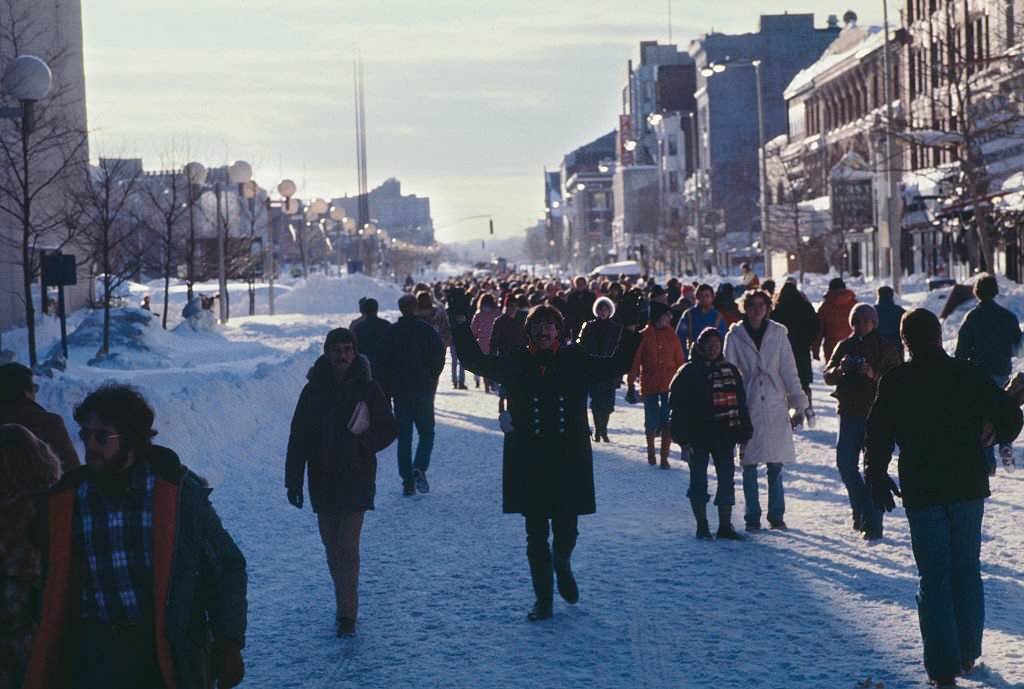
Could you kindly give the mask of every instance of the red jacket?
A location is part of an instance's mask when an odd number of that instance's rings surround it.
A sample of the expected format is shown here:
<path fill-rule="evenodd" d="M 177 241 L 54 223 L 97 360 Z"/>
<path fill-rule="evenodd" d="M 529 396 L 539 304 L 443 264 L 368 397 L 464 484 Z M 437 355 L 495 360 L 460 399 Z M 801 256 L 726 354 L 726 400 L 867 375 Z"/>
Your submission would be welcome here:
<path fill-rule="evenodd" d="M 857 301 L 854 293 L 848 289 L 828 291 L 818 312 L 820 326 L 819 335 L 814 344 L 813 351 L 818 353 L 823 344 L 824 350 L 824 355 L 826 362 L 831 356 L 833 351 L 837 344 L 851 335 L 853 331 L 849 323 L 849 315 Z"/>
<path fill-rule="evenodd" d="M 642 395 L 665 393 L 669 391 L 671 382 L 677 371 L 685 362 L 685 357 L 679 338 L 671 327 L 659 328 L 649 325 L 640 332 L 642 339 L 634 357 L 633 364 L 628 376 L 628 382 L 631 386 L 639 377 Z"/>

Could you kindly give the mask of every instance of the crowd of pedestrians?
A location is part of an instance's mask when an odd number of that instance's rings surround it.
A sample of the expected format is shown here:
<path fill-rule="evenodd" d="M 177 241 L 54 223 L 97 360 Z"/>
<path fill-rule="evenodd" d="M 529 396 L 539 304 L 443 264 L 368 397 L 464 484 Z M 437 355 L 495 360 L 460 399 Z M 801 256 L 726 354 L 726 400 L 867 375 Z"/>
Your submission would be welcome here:
<path fill-rule="evenodd" d="M 435 397 L 447 359 L 454 391 L 468 390 L 466 372 L 474 375 L 474 387 L 497 398 L 496 421 L 503 432 L 502 508 L 524 518 L 527 559 L 535 596 L 528 620 L 551 618 L 555 594 L 571 605 L 581 598 L 571 561 L 583 516 L 596 512 L 592 443 L 610 443 L 609 425 L 620 386 L 627 404 L 642 404 L 647 464 L 669 470 L 674 443 L 689 470 L 688 497 L 700 540 L 747 541 L 733 524 L 737 459 L 741 473 L 746 533 L 761 531 L 760 466 L 766 467 L 768 528 L 786 531 L 784 465 L 796 461 L 795 430 L 815 422 L 811 399 L 815 359 L 823 359 L 822 381 L 835 389 L 839 420 L 835 463 L 849 499 L 853 528 L 869 542 L 883 538 L 883 516 L 902 496 L 920 576 L 918 601 L 926 669 L 932 683 L 950 687 L 980 656 L 984 606 L 979 567 L 982 517 L 997 449 L 1006 469 L 1014 466 L 1012 443 L 1024 423 L 1018 403 L 1005 389 L 1022 335 L 1015 315 L 995 303 L 999 284 L 989 275 L 976 280 L 977 304 L 960 329 L 954 358 L 944 353 L 939 319 L 921 308 L 905 313 L 889 287 L 878 288 L 876 304 L 860 303 L 840 278 L 833 279 L 817 312 L 794 281 L 763 283 L 747 268 L 738 295 L 732 286 L 641 279 L 548 281 L 521 276 L 412 284 L 398 302 L 399 319 L 389 324 L 375 299 L 360 299 L 360 316 L 347 327 L 329 331 L 295 406 L 286 452 L 285 487 L 289 504 L 315 512 L 335 593 L 335 627 L 339 637 L 357 634 L 361 535 L 365 512 L 374 509 L 378 454 L 397 439 L 397 469 L 404 497 L 427 493 L 435 433 Z M 124 384 L 99 387 L 73 410 L 86 458 L 81 466 L 62 419 L 36 404 L 32 371 L 17 364 L 0 365 L 0 609 L 6 622 L 0 635 L 0 685 L 16 687 L 231 687 L 242 681 L 246 602 L 246 562 L 209 503 L 209 488 L 172 451 L 153 443 L 155 412 L 138 392 Z M 708 516 L 710 466 L 715 467 L 717 528 L 713 536 Z M 887 473 L 896 446 L 900 449 L 899 483 Z"/>

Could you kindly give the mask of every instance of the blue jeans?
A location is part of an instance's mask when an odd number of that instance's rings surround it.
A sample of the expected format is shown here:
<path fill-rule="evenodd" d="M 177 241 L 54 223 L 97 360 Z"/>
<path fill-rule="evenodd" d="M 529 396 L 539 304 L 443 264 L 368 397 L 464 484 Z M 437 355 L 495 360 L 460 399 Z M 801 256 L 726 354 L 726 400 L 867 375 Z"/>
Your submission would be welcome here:
<path fill-rule="evenodd" d="M 401 478 L 405 481 L 412 480 L 413 467 L 425 473 L 429 467 L 435 432 L 434 403 L 434 391 L 402 394 L 394 399 L 395 415 L 398 429 L 397 446 L 398 467 Z M 419 437 L 414 462 L 412 460 L 412 433 L 414 424 Z"/>
<path fill-rule="evenodd" d="M 994 473 L 996 469 L 997 463 L 995 455 L 995 446 L 987 447 L 982 449 L 989 466 L 990 473 Z M 1005 386 L 1009 378 L 1004 375 L 992 375 L 991 378 L 1001 389 Z"/>
<path fill-rule="evenodd" d="M 964 665 L 980 657 L 984 620 L 984 595 L 980 569 L 981 527 L 984 509 L 984 499 L 920 508 L 905 507 L 910 527 L 913 551 L 920 578 L 917 597 L 919 621 L 923 643 L 925 669 L 931 678 L 958 675 Z"/>
<path fill-rule="evenodd" d="M 669 392 L 650 394 L 643 396 L 644 410 L 644 418 L 645 432 L 649 435 L 657 435 L 661 434 L 663 430 L 667 430 L 669 426 L 670 412 L 669 401 Z"/>
<path fill-rule="evenodd" d="M 784 520 L 785 504 L 782 477 L 783 464 L 779 463 L 767 463 L 768 499 L 768 522 L 776 522 Z M 745 523 L 749 525 L 760 525 L 761 510 L 759 502 L 758 476 L 757 465 L 743 465 L 743 487 L 745 503 Z"/>
<path fill-rule="evenodd" d="M 687 496 L 690 500 L 695 512 L 699 513 L 709 500 L 708 489 L 708 459 L 713 457 L 717 480 L 717 486 L 714 504 L 718 506 L 733 506 L 735 502 L 735 482 L 734 445 L 730 443 L 720 443 L 710 447 L 692 446 L 689 461 L 690 481 Z"/>
<path fill-rule="evenodd" d="M 458 357 L 454 344 L 451 344 L 449 348 L 451 359 L 451 373 L 453 386 L 461 386 L 465 385 L 465 371 Z"/>
<path fill-rule="evenodd" d="M 869 533 L 881 533 L 883 524 L 883 511 L 875 508 L 870 491 L 860 471 L 860 458 L 864 445 L 866 426 L 866 419 L 840 416 L 839 434 L 836 452 L 836 464 L 847 491 L 855 522 L 862 525 Z"/>

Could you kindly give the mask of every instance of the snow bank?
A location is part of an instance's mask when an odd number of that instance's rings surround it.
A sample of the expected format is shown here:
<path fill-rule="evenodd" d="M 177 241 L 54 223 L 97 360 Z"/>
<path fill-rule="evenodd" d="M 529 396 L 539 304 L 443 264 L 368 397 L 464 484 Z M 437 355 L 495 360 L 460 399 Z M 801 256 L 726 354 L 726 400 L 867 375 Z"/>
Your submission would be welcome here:
<path fill-rule="evenodd" d="M 291 290 L 276 300 L 276 312 L 280 314 L 318 314 L 359 313 L 358 302 L 361 297 L 369 297 L 377 300 L 382 310 L 395 308 L 398 299 L 403 293 L 396 285 L 360 274 L 351 274 L 340 277 L 328 277 L 321 275 L 313 275 L 303 281 L 297 281 Z"/>

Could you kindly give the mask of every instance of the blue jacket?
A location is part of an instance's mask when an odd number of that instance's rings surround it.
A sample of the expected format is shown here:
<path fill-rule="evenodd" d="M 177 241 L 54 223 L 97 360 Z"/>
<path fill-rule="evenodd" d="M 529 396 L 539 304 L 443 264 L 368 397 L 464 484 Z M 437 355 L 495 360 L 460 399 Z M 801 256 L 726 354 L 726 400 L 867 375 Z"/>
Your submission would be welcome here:
<path fill-rule="evenodd" d="M 702 330 L 707 327 L 716 327 L 724 339 L 729 325 L 725 318 L 720 315 L 717 309 L 713 307 L 706 313 L 702 312 L 698 304 L 685 311 L 680 318 L 676 328 L 676 333 L 682 344 L 684 352 L 688 353 L 693 343 L 697 338 Z"/>
<path fill-rule="evenodd" d="M 884 301 L 880 301 L 874 306 L 878 315 L 878 324 L 877 329 L 882 339 L 897 347 L 902 355 L 903 347 L 900 335 L 900 323 L 905 310 L 894 302 L 890 300 Z"/>
<path fill-rule="evenodd" d="M 980 303 L 968 313 L 959 331 L 955 354 L 956 358 L 968 360 L 978 365 L 990 376 L 1008 376 L 1013 368 L 1011 359 L 1020 343 L 1021 337 L 1020 325 L 1015 315 L 992 300 L 987 300 Z"/>
<path fill-rule="evenodd" d="M 401 316 L 398 321 L 387 328 L 382 338 L 377 370 L 372 373 L 390 397 L 399 397 L 405 394 L 432 393 L 436 390 L 438 379 L 444 367 L 445 348 L 436 330 L 428 323 L 414 315 Z"/>

